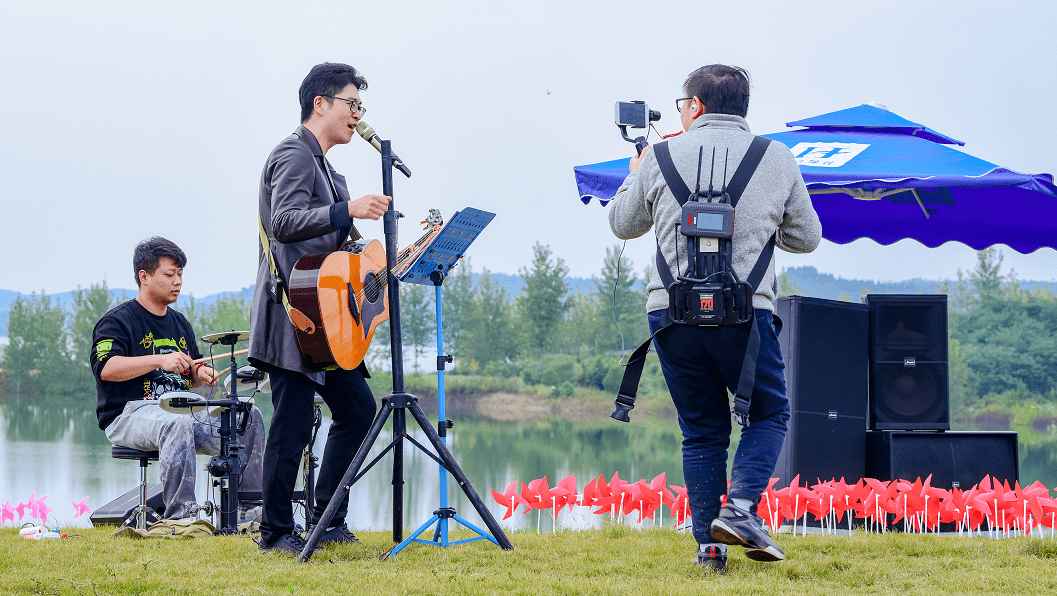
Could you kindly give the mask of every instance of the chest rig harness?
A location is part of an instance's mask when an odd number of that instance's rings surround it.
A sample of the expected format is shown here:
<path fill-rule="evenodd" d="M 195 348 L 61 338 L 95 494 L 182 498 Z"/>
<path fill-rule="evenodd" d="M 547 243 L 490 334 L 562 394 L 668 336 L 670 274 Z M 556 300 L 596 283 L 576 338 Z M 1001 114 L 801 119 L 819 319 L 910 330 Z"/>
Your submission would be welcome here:
<path fill-rule="evenodd" d="M 776 240 L 775 234 L 770 237 L 745 283 L 738 278 L 732 265 L 732 242 L 735 207 L 763 157 L 771 140 L 755 136 L 729 184 L 717 191 L 713 190 L 711 175 L 708 190 L 702 193 L 700 186 L 703 146 L 699 151 L 698 178 L 696 188 L 692 193 L 676 170 L 666 141 L 655 145 L 653 149 L 666 184 L 683 209 L 678 231 L 686 238 L 688 266 L 684 274 L 674 279 L 658 243 L 655 266 L 669 295 L 669 307 L 662 312 L 661 325 L 629 358 L 611 417 L 629 423 L 629 411 L 633 409 L 646 355 L 655 336 L 671 325 L 708 326 L 747 325 L 751 328 L 731 412 L 739 424 L 749 427 L 749 410 L 761 337 L 755 321 L 752 299 L 769 266 Z"/>

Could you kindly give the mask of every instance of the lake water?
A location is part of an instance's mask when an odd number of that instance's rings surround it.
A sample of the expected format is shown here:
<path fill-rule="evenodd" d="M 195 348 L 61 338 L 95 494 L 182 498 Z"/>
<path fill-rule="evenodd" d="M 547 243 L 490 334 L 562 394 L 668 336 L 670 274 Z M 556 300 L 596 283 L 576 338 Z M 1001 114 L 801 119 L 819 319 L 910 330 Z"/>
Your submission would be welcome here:
<path fill-rule="evenodd" d="M 554 418 L 519 421 L 495 421 L 473 416 L 473 412 L 451 413 L 456 425 L 448 437 L 448 445 L 469 479 L 497 519 L 501 519 L 506 509 L 495 503 L 489 490 L 501 492 L 511 481 L 529 481 L 546 475 L 551 485 L 574 473 L 579 487 L 602 472 L 608 480 L 615 471 L 631 482 L 666 473 L 668 484 L 682 485 L 680 438 L 675 420 L 620 424 L 605 418 L 580 422 Z M 0 407 L 0 501 L 27 502 L 31 494 L 48 496 L 47 505 L 52 508 L 51 521 L 64 525 L 88 525 L 87 516 L 75 520 L 72 502 L 88 496 L 88 505 L 94 509 L 137 486 L 139 471 L 135 462 L 110 458 L 110 444 L 98 427 L 93 409 L 58 410 L 21 404 Z M 392 528 L 391 458 L 386 456 L 352 488 L 349 524 L 354 529 L 388 530 Z M 439 505 L 438 465 L 405 442 L 404 529 L 409 532 L 425 522 Z M 1049 435 L 1020 438 L 1020 478 L 1024 485 L 1039 480 L 1053 489 L 1057 484 L 1057 439 Z M 553 527 L 547 510 L 542 515 L 518 513 L 500 524 L 506 529 L 538 527 L 547 532 Z M 449 481 L 450 505 L 473 524 L 484 524 L 455 483 Z M 600 525 L 602 519 L 579 507 L 570 516 L 562 512 L 558 527 L 584 527 Z M 199 502 L 220 498 L 208 495 L 208 474 L 199 471 L 198 482 Z M 370 460 L 391 441 L 391 430 L 385 430 L 373 448 Z M 329 420 L 325 417 L 314 451 L 321 457 Z M 429 444 L 409 415 L 409 428 L 418 442 Z M 267 397 L 258 404 L 268 420 L 272 411 Z M 148 467 L 148 481 L 157 483 L 157 464 Z M 209 457 L 199 456 L 202 466 Z"/>
<path fill-rule="evenodd" d="M 450 412 L 448 417 L 457 419 L 448 437 L 448 446 L 471 482 L 498 520 L 506 513 L 493 499 L 489 490 L 501 492 L 511 481 L 529 481 L 546 475 L 551 485 L 574 473 L 579 487 L 602 472 L 608 480 L 615 470 L 627 480 L 650 479 L 665 471 L 669 484 L 682 484 L 678 431 L 673 424 L 668 430 L 654 430 L 641 425 L 631 426 L 600 420 L 596 423 L 575 423 L 558 419 L 510 422 L 455 418 Z M 27 502 L 31 494 L 48 496 L 46 504 L 54 510 L 50 520 L 65 525 L 89 525 L 86 517 L 75 520 L 72 502 L 88 496 L 88 504 L 95 509 L 137 486 L 140 471 L 134 461 L 112 459 L 110 453 L 111 444 L 98 428 L 94 410 L 53 410 L 12 404 L 0 409 L 0 501 Z M 384 530 L 392 528 L 392 457 L 386 456 L 351 488 L 350 528 Z M 440 504 L 438 464 L 405 441 L 404 458 L 404 528 L 411 531 L 429 519 Z M 483 527 L 481 519 L 449 476 L 449 502 L 466 520 Z M 503 528 L 532 527 L 553 528 L 546 512 L 541 516 L 518 514 L 502 523 Z M 583 512 L 560 517 L 561 528 L 599 525 L 600 518 Z M 392 440 L 391 425 L 387 424 L 367 461 L 371 461 Z M 330 420 L 325 415 L 314 451 L 321 457 Z M 198 472 L 198 502 L 207 500 L 208 474 Z M 416 441 L 428 446 L 428 441 L 409 414 L 408 427 Z M 259 402 L 267 423 L 272 410 L 268 398 Z M 148 482 L 158 482 L 157 464 L 148 467 Z M 199 456 L 200 469 L 208 460 L 208 456 Z M 219 492 L 208 500 L 219 501 Z"/>

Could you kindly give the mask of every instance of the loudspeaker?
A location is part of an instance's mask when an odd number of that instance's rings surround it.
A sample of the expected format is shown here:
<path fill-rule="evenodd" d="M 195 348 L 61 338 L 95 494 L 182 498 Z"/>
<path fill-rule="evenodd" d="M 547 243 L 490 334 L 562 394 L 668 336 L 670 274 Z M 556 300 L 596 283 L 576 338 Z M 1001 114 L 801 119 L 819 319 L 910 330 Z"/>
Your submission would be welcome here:
<path fill-rule="evenodd" d="M 780 480 L 775 486 L 784 487 L 799 473 L 801 480 L 812 483 L 843 478 L 850 483 L 857 482 L 864 474 L 868 381 L 868 307 L 861 304 L 795 296 L 776 300 L 776 313 L 785 325 L 779 337 L 786 368 L 787 394 L 790 402 L 791 416 L 787 433 L 774 474 Z"/>
<path fill-rule="evenodd" d="M 138 484 L 132 489 L 110 502 L 95 509 L 91 514 L 90 519 L 93 525 L 120 525 L 131 513 L 134 508 L 138 506 L 140 488 Z M 162 484 L 147 484 L 147 505 L 158 514 L 159 519 L 163 515 L 165 507 L 162 498 Z"/>
<path fill-rule="evenodd" d="M 904 479 L 912 482 L 919 477 L 923 480 L 931 474 L 931 485 L 946 489 L 957 486 L 965 490 L 980 482 L 986 474 L 999 481 L 1008 480 L 1011 487 L 1019 478 L 1017 432 L 918 432 L 872 431 L 867 433 L 866 476 L 882 480 Z"/>
<path fill-rule="evenodd" d="M 870 365 L 869 388 L 869 429 L 874 430 L 946 430 L 950 428 L 948 367 L 947 295 L 907 295 L 871 294 L 864 297 L 869 309 L 869 355 Z"/>

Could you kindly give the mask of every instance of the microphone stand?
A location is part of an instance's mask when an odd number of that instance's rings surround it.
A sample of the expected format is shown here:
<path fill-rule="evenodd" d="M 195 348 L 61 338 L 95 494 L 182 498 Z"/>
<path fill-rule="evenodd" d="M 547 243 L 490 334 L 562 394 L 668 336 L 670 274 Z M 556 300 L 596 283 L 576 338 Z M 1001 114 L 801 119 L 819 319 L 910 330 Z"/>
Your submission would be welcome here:
<path fill-rule="evenodd" d="M 399 281 L 396 276 L 398 247 L 397 242 L 397 220 L 403 215 L 395 210 L 395 202 L 391 200 L 383 219 L 388 273 L 387 290 L 389 303 L 393 393 L 382 400 L 382 406 L 320 519 L 309 535 L 303 550 L 297 559 L 300 564 L 309 560 L 343 499 L 353 484 L 389 451 L 393 449 L 393 542 L 400 543 L 403 538 L 403 441 L 407 440 L 453 475 L 493 535 L 495 543 L 505 550 L 512 550 L 513 546 L 481 498 L 473 487 L 418 403 L 418 398 L 405 392 L 399 294 Z M 383 194 L 393 197 L 393 169 L 397 160 L 392 151 L 391 140 L 380 140 Z M 360 473 L 360 468 L 366 460 L 370 449 L 379 436 L 385 421 L 393 415 L 393 441 Z M 406 410 L 410 412 L 440 457 L 436 456 L 406 432 Z M 401 161 L 401 171 L 409 176 Z"/>

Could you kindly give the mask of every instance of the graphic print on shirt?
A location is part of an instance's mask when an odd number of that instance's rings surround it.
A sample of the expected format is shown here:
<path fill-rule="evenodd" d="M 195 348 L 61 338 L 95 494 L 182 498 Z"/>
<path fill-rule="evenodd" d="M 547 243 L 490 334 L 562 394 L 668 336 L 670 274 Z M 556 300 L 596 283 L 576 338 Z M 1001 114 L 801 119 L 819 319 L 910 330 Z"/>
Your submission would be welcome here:
<path fill-rule="evenodd" d="M 143 394 L 145 399 L 156 399 L 166 393 L 174 391 L 186 391 L 191 389 L 190 369 L 184 373 L 173 373 L 160 368 L 145 374 L 143 381 Z M 177 352 L 186 352 L 187 343 L 185 338 L 181 336 L 178 341 L 168 338 L 155 338 L 152 333 L 147 333 L 139 343 L 147 350 L 151 350 L 153 354 L 165 354 Z"/>

